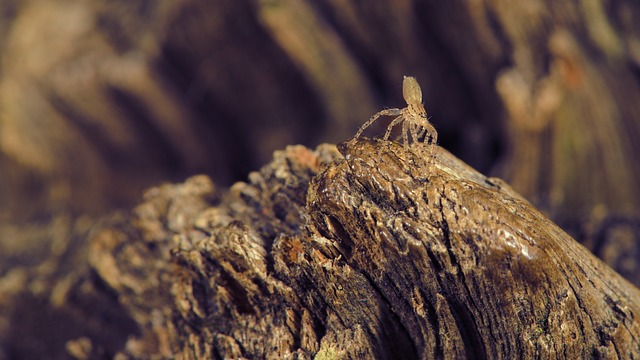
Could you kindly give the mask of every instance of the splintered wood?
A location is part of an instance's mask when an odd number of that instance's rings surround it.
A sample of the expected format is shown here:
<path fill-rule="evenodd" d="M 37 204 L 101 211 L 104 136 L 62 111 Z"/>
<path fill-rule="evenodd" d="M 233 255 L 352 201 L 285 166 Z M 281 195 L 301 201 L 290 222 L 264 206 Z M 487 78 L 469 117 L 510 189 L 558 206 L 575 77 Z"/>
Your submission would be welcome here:
<path fill-rule="evenodd" d="M 197 177 L 179 185 L 165 185 L 147 192 L 144 202 L 133 211 L 135 216 L 100 232 L 92 242 L 89 273 L 68 291 L 69 298 L 96 302 L 102 296 L 118 299 L 110 308 L 106 299 L 99 303 L 108 315 L 125 317 L 135 331 L 114 357 L 208 359 L 212 358 L 301 359 L 351 358 L 356 359 L 586 359 L 640 359 L 640 291 L 603 264 L 501 181 L 484 176 L 436 145 L 431 163 L 414 162 L 409 172 L 401 144 L 389 141 L 361 139 L 350 144 L 322 145 L 315 151 L 296 145 L 275 153 L 273 161 L 224 193 L 219 193 L 206 177 Z M 104 353 L 101 342 L 92 340 L 91 359 Z M 81 338 L 66 345 L 80 355 L 84 343 Z M 99 289 L 81 297 L 87 287 Z M 33 310 L 27 307 L 19 315 Z"/>
<path fill-rule="evenodd" d="M 409 159 L 403 157 L 402 147 L 394 142 L 362 139 L 353 143 L 338 145 L 346 160 L 315 176 L 307 194 L 311 234 L 331 245 L 330 250 L 317 250 L 324 254 L 340 248 L 338 265 L 358 269 L 369 280 L 368 287 L 345 284 L 343 278 L 335 281 L 355 297 L 373 300 L 365 304 L 354 304 L 340 313 L 341 319 L 358 314 L 364 316 L 356 324 L 372 324 L 365 332 L 380 337 L 370 342 L 380 347 L 380 358 L 458 359 L 463 358 L 519 359 L 640 358 L 639 291 L 600 261 L 501 181 L 483 176 L 441 148 L 433 146 L 434 156 L 429 164 L 416 163 L 406 172 Z M 400 322 L 407 335 L 416 346 L 416 354 L 394 352 L 389 342 L 395 342 L 380 331 L 391 326 L 378 318 L 388 304 L 397 317 L 391 323 Z M 372 314 L 368 311 L 373 308 L 380 312 Z"/>
<path fill-rule="evenodd" d="M 396 125 L 402 122 L 402 134 L 405 153 L 408 152 L 410 139 L 415 143 L 423 142 L 427 147 L 429 157 L 433 156 L 433 147 L 437 142 L 437 132 L 433 126 L 428 120 L 427 113 L 422 103 L 422 92 L 420 86 L 414 77 L 405 76 L 403 82 L 403 96 L 408 106 L 401 109 L 396 108 L 386 109 L 379 112 L 372 116 L 358 131 L 351 141 L 353 143 L 362 133 L 367 128 L 372 125 L 375 120 L 382 116 L 396 116 L 388 126 L 383 139 L 388 140 L 391 134 L 392 128 Z"/>

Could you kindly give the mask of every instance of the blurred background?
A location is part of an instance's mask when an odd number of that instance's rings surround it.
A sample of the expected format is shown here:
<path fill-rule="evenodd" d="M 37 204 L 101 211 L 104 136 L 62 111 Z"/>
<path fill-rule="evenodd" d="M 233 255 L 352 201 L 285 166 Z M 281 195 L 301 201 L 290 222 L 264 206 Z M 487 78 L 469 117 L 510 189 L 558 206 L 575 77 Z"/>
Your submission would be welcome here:
<path fill-rule="evenodd" d="M 401 87 L 403 75 L 415 75 L 422 87 L 425 106 L 438 133 L 441 145 L 486 175 L 501 177 L 571 234 L 633 282 L 640 285 L 640 187 L 640 3 L 630 0 L 518 0 L 397 0 L 393 1 L 305 0 L 1 0 L 0 5 L 0 277 L 15 267 L 37 264 L 90 231 L 92 219 L 139 203 L 144 188 L 168 181 L 181 181 L 192 174 L 208 174 L 220 188 L 241 180 L 271 159 L 272 152 L 291 144 L 315 145 L 345 141 L 373 114 L 386 107 L 404 107 Z M 386 119 L 367 130 L 366 136 L 382 136 Z"/>

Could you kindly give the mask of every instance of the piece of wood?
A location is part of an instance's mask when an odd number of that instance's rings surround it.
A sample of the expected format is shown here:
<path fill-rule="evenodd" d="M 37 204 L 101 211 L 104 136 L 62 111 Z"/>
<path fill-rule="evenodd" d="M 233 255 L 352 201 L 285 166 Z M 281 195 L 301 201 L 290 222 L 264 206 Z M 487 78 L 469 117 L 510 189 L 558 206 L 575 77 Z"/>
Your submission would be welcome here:
<path fill-rule="evenodd" d="M 67 209 L 75 213 L 104 214 L 112 209 L 132 206 L 143 188 L 168 179 L 180 179 L 198 172 L 209 174 L 219 184 L 228 185 L 269 160 L 272 151 L 291 143 L 333 142 L 349 138 L 361 123 L 379 109 L 402 105 L 400 90 L 402 75 L 415 76 L 422 84 L 428 112 L 445 145 L 468 163 L 506 178 L 517 190 L 586 245 L 583 228 L 619 216 L 638 219 L 640 171 L 640 128 L 638 30 L 639 4 L 628 0 L 613 4 L 592 0 L 535 3 L 504 1 L 393 2 L 362 3 L 342 1 L 329 2 L 164 0 L 150 3 L 139 1 L 101 4 L 83 1 L 13 0 L 0 4 L 0 51 L 2 55 L 0 87 L 0 219 L 32 219 Z M 592 169 L 605 169 L 594 177 Z"/>
<path fill-rule="evenodd" d="M 189 358 L 349 358 L 637 358 L 640 354 L 640 292 L 601 262 L 498 179 L 484 177 L 439 147 L 432 162 L 417 157 L 416 146 L 408 153 L 396 142 L 361 140 L 339 146 L 342 157 L 333 146 L 322 145 L 315 152 L 297 145 L 276 153 L 273 162 L 249 176 L 249 183 L 237 183 L 225 194 L 219 195 L 203 176 L 180 185 L 160 187 L 147 193 L 146 202 L 136 209 L 133 223 L 124 222 L 97 236 L 91 259 L 96 273 L 114 292 L 141 330 L 141 336 L 131 338 L 122 352 L 132 356 L 162 355 Z"/>
<path fill-rule="evenodd" d="M 504 161 L 497 171 L 523 194 L 573 233 L 580 233 L 580 240 L 638 285 L 639 222 L 637 217 L 640 137 L 637 76 L 640 62 L 637 47 L 639 5 L 631 0 L 608 4 L 590 0 L 533 4 L 505 1 L 376 3 L 334 2 L 319 4 L 236 1 L 208 2 L 204 0 L 100 3 L 75 0 L 62 2 L 12 0 L 0 4 L 0 47 L 2 54 L 0 95 L 0 264 L 0 358 L 40 358 L 69 352 L 80 358 L 88 354 L 159 354 L 166 357 L 198 347 L 204 355 L 223 352 L 260 354 L 261 344 L 248 346 L 240 333 L 212 331 L 211 319 L 227 324 L 228 318 L 209 310 L 208 294 L 218 288 L 242 292 L 251 284 L 228 285 L 225 272 L 205 286 L 207 272 L 239 262 L 214 263 L 231 249 L 222 247 L 204 260 L 198 260 L 208 239 L 243 238 L 246 230 L 266 259 L 266 274 L 282 276 L 289 267 L 274 269 L 277 251 L 318 255 L 307 248 L 323 227 L 306 220 L 334 216 L 309 213 L 305 200 L 309 180 L 340 155 L 324 146 L 319 154 L 295 147 L 283 152 L 259 174 L 223 195 L 207 180 L 198 176 L 183 184 L 155 188 L 136 212 L 134 223 L 126 216 L 90 243 L 91 216 L 136 201 L 140 189 L 161 179 L 180 178 L 196 171 L 208 172 L 220 185 L 269 160 L 270 150 L 291 142 L 345 139 L 377 108 L 401 105 L 400 78 L 406 73 L 423 81 L 427 108 L 447 145 L 467 160 L 488 169 L 498 158 Z M 295 331 L 272 355 L 300 349 L 302 354 L 342 354 L 330 341 L 373 338 L 362 328 L 340 332 L 322 322 L 335 313 L 292 306 L 289 318 Z M 277 284 L 302 294 L 308 288 L 289 281 L 316 281 L 316 273 L 294 273 Z M 348 248 L 338 250 L 334 269 L 343 270 Z M 445 309 L 447 294 L 428 298 L 439 309 Z M 191 295 L 206 305 L 190 317 Z M 380 354 L 354 340 L 362 354 Z M 189 341 L 184 326 L 196 327 Z M 201 261 L 209 270 L 190 265 L 192 261 Z M 453 341 L 442 346 L 454 350 Z M 318 155 L 327 157 L 314 165 Z"/>

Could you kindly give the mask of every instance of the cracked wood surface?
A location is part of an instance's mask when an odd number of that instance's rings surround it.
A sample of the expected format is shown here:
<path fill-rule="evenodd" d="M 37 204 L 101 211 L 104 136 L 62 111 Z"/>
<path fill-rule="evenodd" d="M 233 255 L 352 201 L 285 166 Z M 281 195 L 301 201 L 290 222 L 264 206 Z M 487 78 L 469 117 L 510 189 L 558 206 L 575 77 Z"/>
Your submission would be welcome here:
<path fill-rule="evenodd" d="M 380 298 L 389 303 L 422 358 L 440 357 L 523 358 L 545 357 L 558 358 L 614 357 L 629 358 L 638 357 L 640 325 L 637 321 L 639 292 L 497 179 L 485 179 L 441 149 L 434 165 L 408 165 L 394 144 L 362 142 L 352 148 L 343 148 L 347 161 L 327 171 L 316 179 L 309 193 L 310 213 L 319 234 L 336 242 L 345 263 L 363 272 Z"/>
<path fill-rule="evenodd" d="M 273 162 L 221 194 L 205 177 L 196 177 L 183 184 L 162 186 L 148 192 L 145 203 L 136 209 L 133 223 L 124 222 L 98 235 L 92 265 L 98 274 L 116 293 L 142 331 L 138 338 L 131 338 L 122 353 L 132 356 L 156 354 L 186 358 L 313 358 L 637 358 L 640 354 L 640 291 L 611 270 L 498 179 L 484 177 L 438 146 L 433 161 L 427 162 L 393 142 L 361 139 L 349 145 L 322 145 L 314 151 L 296 145 L 275 153 Z M 154 305 L 144 299 L 159 294 Z"/>

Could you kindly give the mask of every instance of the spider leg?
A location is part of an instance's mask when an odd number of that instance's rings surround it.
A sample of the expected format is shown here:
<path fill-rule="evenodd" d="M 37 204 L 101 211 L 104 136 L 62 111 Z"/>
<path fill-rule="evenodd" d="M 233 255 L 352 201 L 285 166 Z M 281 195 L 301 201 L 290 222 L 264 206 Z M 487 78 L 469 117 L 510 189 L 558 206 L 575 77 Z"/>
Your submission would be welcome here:
<path fill-rule="evenodd" d="M 434 127 L 430 124 L 427 124 L 423 126 L 425 131 L 426 131 L 426 135 L 424 141 L 426 143 L 432 145 L 436 145 L 438 136 L 437 132 Z"/>
<path fill-rule="evenodd" d="M 386 109 L 379 112 L 375 114 L 361 127 L 360 128 L 354 137 L 354 139 L 358 138 L 366 128 L 368 128 L 375 120 L 381 116 L 396 116 L 401 115 L 401 113 L 400 109 L 394 108 L 390 109 Z"/>
<path fill-rule="evenodd" d="M 418 142 L 420 138 L 422 138 L 425 134 L 427 130 L 424 127 L 416 125 L 415 126 L 414 141 L 417 142 Z"/>
<path fill-rule="evenodd" d="M 425 134 L 424 143 L 427 145 L 429 154 L 429 159 L 432 161 L 435 156 L 434 151 L 435 151 L 435 147 L 437 143 L 437 132 L 434 127 L 430 124 L 425 124 L 427 125 L 423 125 L 423 127 Z"/>
<path fill-rule="evenodd" d="M 394 119 L 388 126 L 385 134 L 383 138 L 384 140 L 388 140 L 389 137 L 391 133 L 393 127 L 403 120 L 404 120 L 404 114 L 403 116 L 400 112 L 399 116 Z"/>
<path fill-rule="evenodd" d="M 403 142 L 405 153 L 408 153 L 408 149 L 409 133 L 412 132 L 410 128 L 412 124 L 409 120 L 405 120 L 403 124 L 402 130 Z"/>

